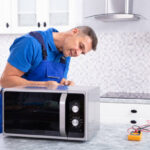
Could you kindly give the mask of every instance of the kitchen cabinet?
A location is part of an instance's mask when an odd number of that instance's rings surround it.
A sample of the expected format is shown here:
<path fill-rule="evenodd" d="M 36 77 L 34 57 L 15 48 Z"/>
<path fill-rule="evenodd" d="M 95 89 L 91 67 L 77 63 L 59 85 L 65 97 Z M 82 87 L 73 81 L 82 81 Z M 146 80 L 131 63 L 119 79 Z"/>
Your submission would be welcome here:
<path fill-rule="evenodd" d="M 17 34 L 24 33 L 35 30 L 45 30 L 50 27 L 52 27 L 56 28 L 61 31 L 62 30 L 66 30 L 82 23 L 82 0 L 53 0 L 12 0 L 0 0 L 0 4 L 2 8 L 0 17 L 3 18 L 0 23 L 4 27 L 0 28 L 0 32 L 1 34 L 6 33 L 15 33 Z"/>
<path fill-rule="evenodd" d="M 0 30 L 2 27 L 2 15 L 0 15 Z M 0 14 L 2 14 L 2 5 L 0 5 Z M 1 0 L 0 0 L 0 4 L 1 2 Z"/>
<path fill-rule="evenodd" d="M 11 33 L 12 25 L 11 23 L 13 18 L 12 19 L 11 14 L 12 8 L 11 10 L 12 6 L 12 1 L 10 0 L 0 0 L 0 33 Z"/>
<path fill-rule="evenodd" d="M 101 103 L 100 106 L 100 121 L 103 123 L 118 123 L 128 124 L 133 125 L 131 124 L 142 125 L 147 124 L 149 122 L 150 124 L 150 105 L 148 104 L 133 104 L 109 103 Z"/>

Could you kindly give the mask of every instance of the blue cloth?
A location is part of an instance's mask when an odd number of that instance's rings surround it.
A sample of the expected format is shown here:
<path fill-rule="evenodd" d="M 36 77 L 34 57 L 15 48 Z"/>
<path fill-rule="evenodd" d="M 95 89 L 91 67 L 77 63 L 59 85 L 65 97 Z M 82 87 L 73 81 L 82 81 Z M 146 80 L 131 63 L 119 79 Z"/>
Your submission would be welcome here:
<path fill-rule="evenodd" d="M 22 71 L 26 73 L 29 72 L 31 72 L 37 68 L 41 62 L 42 60 L 42 55 L 41 46 L 39 42 L 33 37 L 28 34 L 24 35 L 24 36 L 17 38 L 11 46 L 10 49 L 10 55 L 8 59 L 8 62 L 13 66 Z M 47 56 L 48 54 L 47 60 L 58 63 L 59 61 L 60 63 L 60 59 L 63 55 L 56 47 L 54 41 L 52 33 L 54 32 L 58 32 L 57 30 L 53 28 L 49 28 L 48 30 L 44 31 L 38 31 L 42 36 L 44 40 L 47 51 Z M 66 57 L 66 65 L 64 73 L 64 78 L 67 78 L 68 68 L 69 70 L 70 57 Z"/>

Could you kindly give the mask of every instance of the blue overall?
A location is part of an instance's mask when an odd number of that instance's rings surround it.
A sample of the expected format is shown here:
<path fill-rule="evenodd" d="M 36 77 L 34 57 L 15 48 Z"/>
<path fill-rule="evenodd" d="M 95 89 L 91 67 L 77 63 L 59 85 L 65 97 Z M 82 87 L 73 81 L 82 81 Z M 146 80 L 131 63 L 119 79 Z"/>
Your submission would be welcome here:
<path fill-rule="evenodd" d="M 38 32 L 30 32 L 29 34 L 34 37 L 34 38 L 38 40 L 38 41 L 41 45 L 42 54 L 43 58 L 42 62 L 38 65 L 36 69 L 27 73 L 24 74 L 23 77 L 24 78 L 28 80 L 35 81 L 55 81 L 59 83 L 61 82 L 61 81 L 64 76 L 65 69 L 66 65 L 66 61 L 64 56 L 63 55 L 60 59 L 60 60 L 59 64 L 58 62 L 54 62 L 47 60 L 47 52 L 46 48 L 42 35 Z"/>

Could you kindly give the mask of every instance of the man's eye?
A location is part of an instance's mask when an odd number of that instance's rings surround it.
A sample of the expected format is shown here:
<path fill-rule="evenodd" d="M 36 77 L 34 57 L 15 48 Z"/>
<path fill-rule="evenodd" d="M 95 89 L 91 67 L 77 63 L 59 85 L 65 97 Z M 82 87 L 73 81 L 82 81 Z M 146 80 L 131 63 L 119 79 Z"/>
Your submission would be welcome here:
<path fill-rule="evenodd" d="M 87 53 L 83 52 L 81 53 L 84 55 Z"/>
<path fill-rule="evenodd" d="M 83 47 L 84 46 L 80 45 L 80 49 L 83 49 Z"/>

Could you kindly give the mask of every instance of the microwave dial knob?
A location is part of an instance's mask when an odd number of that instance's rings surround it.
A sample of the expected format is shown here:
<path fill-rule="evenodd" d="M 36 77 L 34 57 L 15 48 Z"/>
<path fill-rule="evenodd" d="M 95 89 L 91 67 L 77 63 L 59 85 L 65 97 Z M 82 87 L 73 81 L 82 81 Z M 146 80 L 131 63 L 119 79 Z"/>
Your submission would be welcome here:
<path fill-rule="evenodd" d="M 73 105 L 75 106 L 72 106 L 72 112 L 77 113 L 79 111 L 79 107 L 77 105 Z"/>
<path fill-rule="evenodd" d="M 77 127 L 79 124 L 79 120 L 77 119 L 73 119 L 72 121 L 72 125 L 75 127 Z"/>

